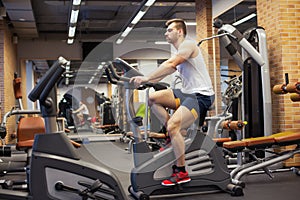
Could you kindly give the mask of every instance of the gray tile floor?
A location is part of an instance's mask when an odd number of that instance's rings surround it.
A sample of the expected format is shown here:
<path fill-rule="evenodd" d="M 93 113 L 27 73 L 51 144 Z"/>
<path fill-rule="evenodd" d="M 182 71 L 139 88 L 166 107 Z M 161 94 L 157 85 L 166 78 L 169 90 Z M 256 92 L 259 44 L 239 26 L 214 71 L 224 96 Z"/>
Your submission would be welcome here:
<path fill-rule="evenodd" d="M 244 191 L 244 196 L 238 197 L 234 197 L 227 193 L 220 192 L 220 193 L 209 194 L 205 194 L 181 197 L 169 198 L 150 198 L 153 199 L 164 199 L 187 200 L 205 199 L 214 200 L 225 200 L 229 199 L 236 200 L 299 200 L 300 182 L 300 176 L 296 175 L 290 171 L 286 172 L 274 173 L 275 177 L 271 180 L 266 174 L 260 174 L 244 176 L 242 179 L 246 184 L 246 186 L 243 191 Z M 99 143 L 93 143 L 85 144 L 90 153 L 96 157 L 100 162 L 104 162 L 106 166 L 112 170 L 117 176 L 120 181 L 125 192 L 128 194 L 127 189 L 130 184 L 129 176 L 130 176 L 129 172 L 133 165 L 132 160 L 132 154 L 127 153 L 124 149 L 128 146 L 127 145 L 119 142 L 103 142 Z M 123 171 L 115 170 L 117 166 L 122 166 Z M 133 199 L 129 194 L 127 199 Z"/>

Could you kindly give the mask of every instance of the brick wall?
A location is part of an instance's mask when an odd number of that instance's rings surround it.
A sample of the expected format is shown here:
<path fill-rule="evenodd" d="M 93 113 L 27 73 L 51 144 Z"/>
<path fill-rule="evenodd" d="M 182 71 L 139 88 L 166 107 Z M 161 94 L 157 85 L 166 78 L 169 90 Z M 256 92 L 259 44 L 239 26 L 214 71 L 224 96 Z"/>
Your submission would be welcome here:
<path fill-rule="evenodd" d="M 12 42 L 12 35 L 8 29 L 7 25 L 6 25 L 5 21 L 1 21 L 0 24 L 0 76 L 1 86 L 0 90 L 1 102 L 1 112 L 2 118 L 5 113 L 11 110 L 12 107 L 15 106 L 15 99 L 13 91 L 13 80 L 14 74 L 17 70 L 17 63 L 16 46 Z M 7 133 L 6 142 L 10 143 L 15 142 L 10 139 L 10 134 L 15 131 L 16 123 L 14 115 L 8 119 L 7 124 Z"/>
<path fill-rule="evenodd" d="M 3 21 L 0 21 L 0 108 L 1 108 L 0 112 L 0 116 L 1 120 L 2 120 L 4 113 L 4 53 L 3 49 L 4 45 L 4 34 L 3 25 Z"/>
<path fill-rule="evenodd" d="M 300 81 L 300 4 L 300 0 L 257 0 L 257 9 L 258 25 L 264 27 L 266 31 L 268 45 L 271 80 L 271 85 L 272 87 L 277 84 L 284 83 L 284 73 L 289 73 L 290 83 Z M 300 103 L 296 102 L 291 102 L 288 94 L 286 95 L 276 95 L 272 94 L 273 128 L 273 133 L 291 129 L 300 129 Z"/>
<path fill-rule="evenodd" d="M 22 91 L 22 102 L 24 109 L 27 109 L 27 99 L 26 84 L 26 64 L 25 60 L 21 60 L 20 63 L 20 68 L 19 73 L 20 73 L 19 75 L 22 79 L 21 89 Z"/>
<path fill-rule="evenodd" d="M 214 76 L 215 72 L 214 71 L 214 67 L 213 46 L 216 45 L 216 49 L 219 49 L 218 44 L 219 46 L 219 41 L 215 39 L 215 44 L 213 44 L 214 40 L 209 40 L 204 42 L 200 45 L 200 46 L 203 51 L 204 49 L 204 56 L 208 64 L 208 68 L 210 76 L 212 80 L 213 85 L 215 89 L 216 95 L 217 98 L 215 102 L 215 106 L 217 106 L 219 114 L 221 111 L 221 95 L 220 90 L 221 92 L 220 71 L 220 54 L 218 50 L 215 54 L 216 58 L 215 57 L 216 71 L 216 75 L 217 79 L 215 84 Z M 195 1 L 196 5 L 196 19 L 197 25 L 196 29 L 197 39 L 199 41 L 204 38 L 210 37 L 212 36 L 214 31 L 212 25 L 212 7 L 211 0 L 197 0 Z M 211 115 L 217 114 L 214 112 L 210 112 Z"/>

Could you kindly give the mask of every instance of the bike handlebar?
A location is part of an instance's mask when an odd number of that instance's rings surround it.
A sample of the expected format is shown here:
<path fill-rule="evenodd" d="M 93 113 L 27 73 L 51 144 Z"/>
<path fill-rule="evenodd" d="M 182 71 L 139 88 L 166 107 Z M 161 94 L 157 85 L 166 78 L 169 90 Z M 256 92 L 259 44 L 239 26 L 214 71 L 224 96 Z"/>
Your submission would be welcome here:
<path fill-rule="evenodd" d="M 28 96 L 29 99 L 34 102 L 38 100 L 45 100 L 50 91 L 54 86 L 65 70 L 65 69 L 64 65 L 68 62 L 65 58 L 61 57 L 58 58 L 58 59 L 51 67 L 47 72 L 41 79 L 33 89 Z"/>
<path fill-rule="evenodd" d="M 116 72 L 114 68 L 116 62 L 119 68 L 129 69 L 132 66 L 126 66 L 129 65 L 129 64 L 122 60 L 123 59 L 117 58 L 110 66 L 109 64 L 107 70 L 105 70 L 107 77 L 108 75 L 109 82 L 110 80 L 112 84 L 115 84 L 124 85 L 124 82 L 128 83 L 133 85 L 133 83 L 130 83 L 131 78 L 123 76 L 119 76 Z M 165 88 L 169 87 L 169 84 L 161 82 L 157 83 L 148 82 L 144 83 L 137 89 L 143 89 L 152 87 L 156 90 L 164 89 Z M 134 69 L 134 73 L 131 73 L 132 76 L 142 75 L 142 74 Z M 115 80 L 111 79 L 114 78 Z M 130 74 L 130 71 L 129 72 Z"/>

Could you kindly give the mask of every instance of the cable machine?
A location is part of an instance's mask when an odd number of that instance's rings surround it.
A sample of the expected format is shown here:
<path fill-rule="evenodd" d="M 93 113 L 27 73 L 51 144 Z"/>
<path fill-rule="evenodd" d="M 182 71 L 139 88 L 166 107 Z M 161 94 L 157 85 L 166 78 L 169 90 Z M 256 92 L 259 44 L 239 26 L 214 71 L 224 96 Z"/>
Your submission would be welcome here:
<path fill-rule="evenodd" d="M 238 31 L 234 26 L 227 24 L 223 24 L 221 20 L 215 20 L 214 25 L 218 30 L 220 41 L 228 52 L 243 71 L 243 87 L 242 110 L 243 120 L 248 122 L 248 124 L 245 128 L 244 134 L 244 138 L 272 135 L 272 118 L 271 97 L 270 78 L 266 36 L 264 29 L 260 27 L 249 29 L 243 34 Z M 234 45 L 235 42 L 239 48 L 241 46 L 241 54 Z"/>

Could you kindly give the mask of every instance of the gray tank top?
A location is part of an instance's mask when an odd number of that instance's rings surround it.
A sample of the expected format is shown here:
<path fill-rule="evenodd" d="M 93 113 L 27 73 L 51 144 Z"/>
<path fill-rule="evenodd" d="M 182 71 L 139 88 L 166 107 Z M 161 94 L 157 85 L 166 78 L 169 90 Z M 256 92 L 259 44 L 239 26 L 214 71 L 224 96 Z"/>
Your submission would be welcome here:
<path fill-rule="evenodd" d="M 199 49 L 199 54 L 194 58 L 190 58 L 183 63 L 177 66 L 177 69 L 180 74 L 182 81 L 182 87 L 181 91 L 184 93 L 190 94 L 194 93 L 198 93 L 209 96 L 213 95 L 214 93 L 211 80 L 205 63 L 204 59 L 200 50 Z"/>

